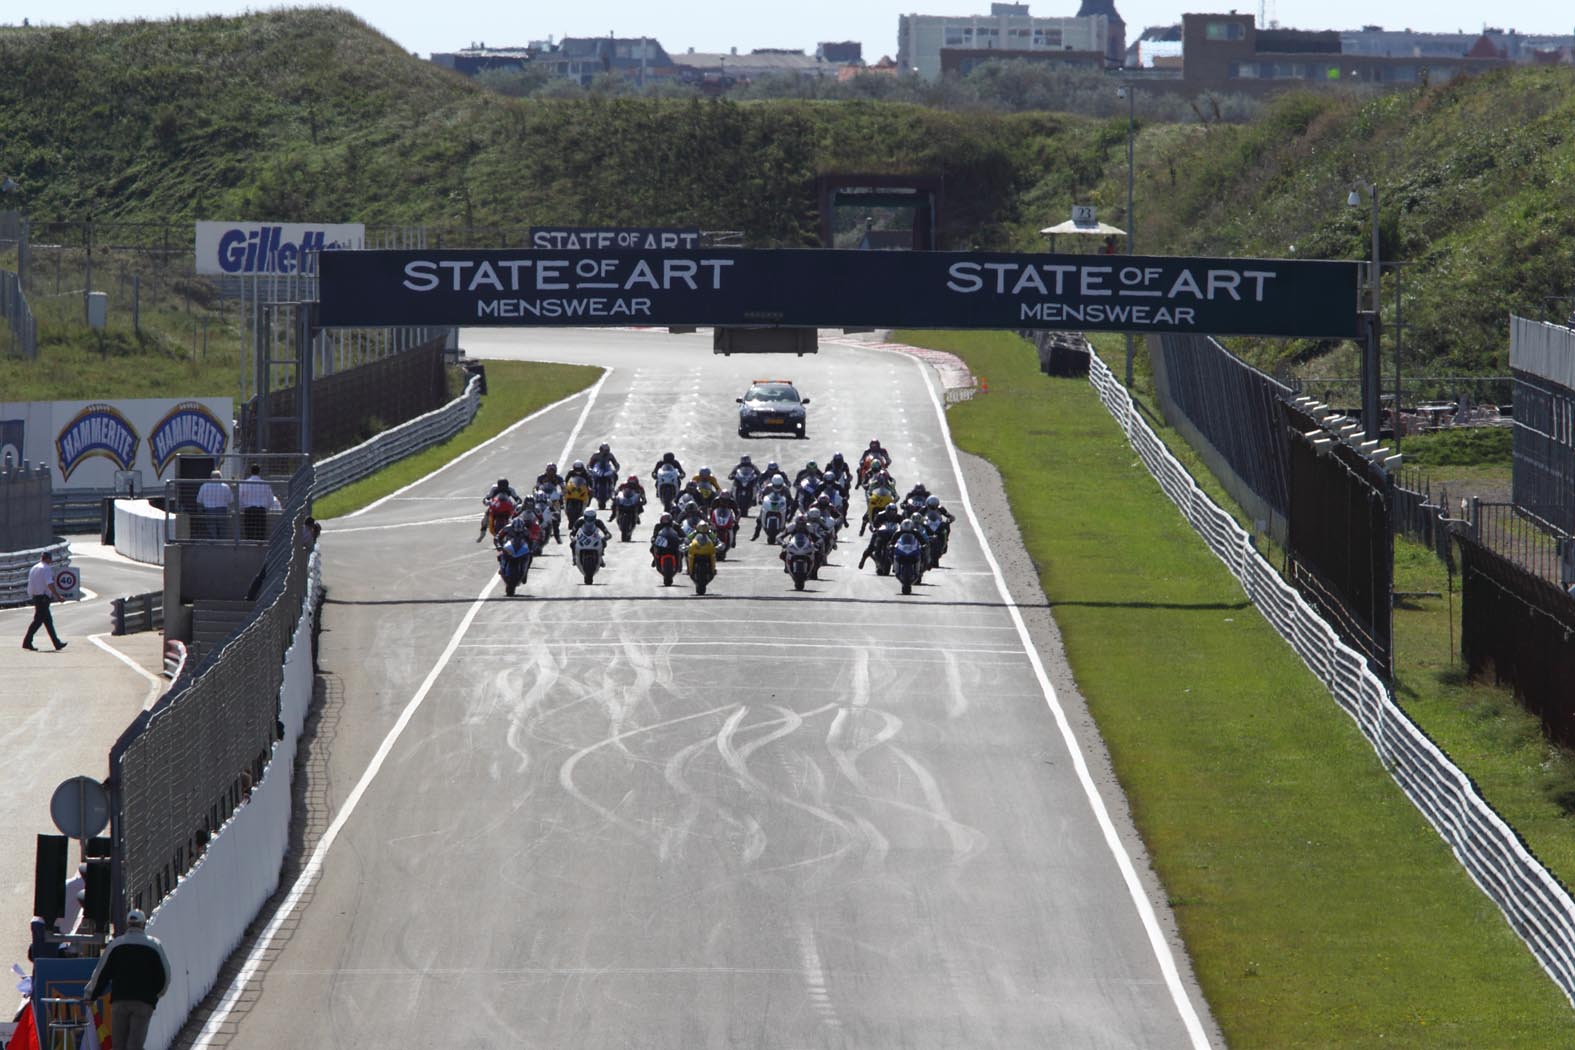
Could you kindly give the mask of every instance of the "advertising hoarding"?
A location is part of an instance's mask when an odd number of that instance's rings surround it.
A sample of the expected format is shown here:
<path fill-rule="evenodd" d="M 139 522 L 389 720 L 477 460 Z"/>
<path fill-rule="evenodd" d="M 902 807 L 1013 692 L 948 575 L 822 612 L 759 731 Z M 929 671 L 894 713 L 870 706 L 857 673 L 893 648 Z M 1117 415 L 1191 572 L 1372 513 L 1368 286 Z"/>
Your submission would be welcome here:
<path fill-rule="evenodd" d="M 1351 262 L 1041 254 L 718 249 L 637 251 L 371 251 L 332 253 L 322 256 L 320 323 L 326 327 L 395 326 L 752 325 L 1085 330 L 1353 338 L 1358 334 L 1358 266 Z"/>
<path fill-rule="evenodd" d="M 139 494 L 154 488 L 174 474 L 174 458 L 183 452 L 217 456 L 227 451 L 233 425 L 233 400 L 226 398 L 132 399 L 109 401 L 0 402 L 0 463 L 8 451 L 18 461 L 51 465 L 54 489 L 111 489 L 134 483 Z"/>
<path fill-rule="evenodd" d="M 208 275 L 291 275 L 311 273 L 311 253 L 345 249 L 361 249 L 365 240 L 365 224 L 353 223 L 329 224 L 197 221 L 195 243 L 196 273 Z"/>

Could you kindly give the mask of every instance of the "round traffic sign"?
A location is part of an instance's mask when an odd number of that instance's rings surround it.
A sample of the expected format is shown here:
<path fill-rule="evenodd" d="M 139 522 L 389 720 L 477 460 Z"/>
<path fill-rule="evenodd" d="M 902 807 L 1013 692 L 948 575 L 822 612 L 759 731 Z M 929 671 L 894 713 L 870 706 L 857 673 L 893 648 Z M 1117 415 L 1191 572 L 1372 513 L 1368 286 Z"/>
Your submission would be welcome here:
<path fill-rule="evenodd" d="M 55 575 L 55 583 L 58 590 L 64 593 L 76 591 L 79 581 L 76 570 L 69 568 L 62 568 Z"/>
<path fill-rule="evenodd" d="M 109 796 L 101 783 L 87 776 L 77 776 L 64 781 L 55 789 L 50 804 L 51 817 L 61 833 L 71 838 L 83 839 L 98 835 L 108 823 L 110 814 Z"/>

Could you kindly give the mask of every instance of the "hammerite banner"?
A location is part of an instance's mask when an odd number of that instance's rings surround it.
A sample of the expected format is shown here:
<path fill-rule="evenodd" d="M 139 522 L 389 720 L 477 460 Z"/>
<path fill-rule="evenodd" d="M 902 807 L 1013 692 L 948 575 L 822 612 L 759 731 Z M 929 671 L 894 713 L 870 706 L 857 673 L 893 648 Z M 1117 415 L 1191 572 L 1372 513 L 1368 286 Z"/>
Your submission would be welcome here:
<path fill-rule="evenodd" d="M 325 327 L 398 326 L 777 325 L 811 327 L 885 327 L 1091 330 L 1349 338 L 1358 335 L 1358 266 L 1352 262 L 1041 254 L 704 249 L 633 251 L 326 251 L 321 257 L 321 324 Z"/>

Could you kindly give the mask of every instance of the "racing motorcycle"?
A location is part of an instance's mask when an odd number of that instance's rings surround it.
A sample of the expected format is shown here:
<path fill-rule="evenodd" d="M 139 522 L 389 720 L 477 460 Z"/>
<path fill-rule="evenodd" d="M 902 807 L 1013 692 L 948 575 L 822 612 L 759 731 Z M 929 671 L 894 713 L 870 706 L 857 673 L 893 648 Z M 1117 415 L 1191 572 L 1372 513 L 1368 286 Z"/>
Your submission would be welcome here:
<path fill-rule="evenodd" d="M 870 555 L 875 564 L 877 576 L 887 576 L 891 572 L 893 559 L 892 542 L 898 533 L 898 526 L 893 522 L 887 521 L 878 526 L 872 539 Z"/>
<path fill-rule="evenodd" d="M 614 498 L 614 517 L 624 543 L 630 542 L 632 534 L 641 517 L 639 494 L 631 489 L 622 489 Z"/>
<path fill-rule="evenodd" d="M 806 510 L 813 505 L 821 487 L 821 482 L 812 474 L 808 474 L 796 484 L 796 491 L 800 509 Z"/>
<path fill-rule="evenodd" d="M 772 488 L 763 498 L 760 505 L 760 521 L 762 529 L 765 533 L 768 543 L 776 545 L 778 535 L 784 527 L 788 510 L 788 498 L 780 491 Z"/>
<path fill-rule="evenodd" d="M 928 560 L 930 567 L 939 567 L 941 556 L 948 551 L 950 524 L 938 510 L 927 508 L 923 516 L 924 526 L 930 537 L 929 543 Z"/>
<path fill-rule="evenodd" d="M 891 545 L 894 572 L 901 584 L 901 590 L 904 595 L 910 594 L 914 585 L 922 580 L 924 568 L 924 558 L 925 544 L 915 531 L 901 531 Z"/>
<path fill-rule="evenodd" d="M 695 587 L 696 594 L 703 596 L 706 592 L 706 587 L 716 575 L 716 560 L 713 556 L 704 554 L 694 554 L 691 558 L 690 575 Z M 723 548 L 718 544 L 718 557 Z"/>
<path fill-rule="evenodd" d="M 533 537 L 515 532 L 498 549 L 499 574 L 503 582 L 507 596 L 514 596 L 518 587 L 525 582 L 535 553 Z M 531 531 L 539 533 L 539 528 Z"/>
<path fill-rule="evenodd" d="M 747 516 L 755 503 L 758 474 L 752 466 L 742 466 L 736 469 L 732 491 L 733 497 L 739 508 L 741 516 Z"/>
<path fill-rule="evenodd" d="M 663 464 L 656 469 L 655 486 L 655 494 L 661 501 L 665 510 L 671 512 L 673 502 L 677 497 L 680 490 L 681 473 L 678 468 L 669 464 Z"/>
<path fill-rule="evenodd" d="M 598 508 L 605 510 L 609 501 L 613 498 L 618 470 L 606 461 L 597 461 L 590 465 L 592 498 L 596 500 Z"/>
<path fill-rule="evenodd" d="M 740 522 L 732 508 L 724 506 L 712 506 L 708 517 L 719 539 L 718 560 L 725 560 L 727 550 L 735 545 Z"/>
<path fill-rule="evenodd" d="M 782 555 L 785 570 L 792 578 L 795 590 L 803 591 L 806 582 L 815 572 L 818 555 L 814 541 L 806 532 L 794 532 L 785 539 Z"/>
<path fill-rule="evenodd" d="M 671 586 L 680 568 L 680 539 L 670 532 L 654 538 L 652 544 L 656 570 L 662 575 L 664 586 Z"/>
<path fill-rule="evenodd" d="M 591 584 L 602 562 L 603 540 L 600 530 L 594 527 L 580 528 L 574 532 L 571 543 L 576 563 L 583 576 L 585 584 Z"/>
<path fill-rule="evenodd" d="M 563 491 L 563 503 L 569 526 L 571 530 L 577 529 L 582 515 L 590 499 L 590 488 L 581 477 L 571 475 L 565 483 Z"/>
<path fill-rule="evenodd" d="M 512 500 L 506 495 L 499 493 L 486 502 L 487 524 L 488 532 L 493 537 L 495 548 L 499 543 L 498 535 L 502 529 L 516 513 L 516 507 Z"/>
<path fill-rule="evenodd" d="M 554 539 L 561 543 L 561 535 L 559 523 L 559 516 L 562 506 L 562 485 L 554 482 L 545 482 L 537 486 L 535 497 L 539 519 L 545 533 L 550 531 Z"/>
<path fill-rule="evenodd" d="M 896 492 L 887 485 L 877 483 L 868 487 L 866 495 L 866 510 L 861 524 L 860 535 L 864 534 L 865 530 L 880 512 L 896 500 Z"/>

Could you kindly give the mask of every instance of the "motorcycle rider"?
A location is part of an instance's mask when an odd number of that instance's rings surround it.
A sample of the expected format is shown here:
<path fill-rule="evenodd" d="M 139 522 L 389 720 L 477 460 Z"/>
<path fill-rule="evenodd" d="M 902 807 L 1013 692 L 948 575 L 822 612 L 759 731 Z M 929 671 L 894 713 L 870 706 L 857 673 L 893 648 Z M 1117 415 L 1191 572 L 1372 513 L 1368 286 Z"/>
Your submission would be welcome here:
<path fill-rule="evenodd" d="M 888 507 L 877 513 L 870 534 L 870 538 L 857 566 L 862 569 L 868 560 L 874 557 L 883 545 L 889 543 L 895 530 L 900 527 L 901 517 L 894 507 Z"/>
<path fill-rule="evenodd" d="M 756 491 L 755 487 L 760 478 L 760 473 L 753 463 L 749 454 L 745 453 L 741 457 L 740 462 L 728 473 L 728 480 L 737 482 L 747 490 L 752 500 Z"/>
<path fill-rule="evenodd" d="M 499 530 L 500 547 L 512 540 L 522 540 L 533 549 L 541 532 L 540 526 L 535 517 L 533 509 L 521 509 Z"/>
<path fill-rule="evenodd" d="M 787 478 L 779 471 L 771 477 L 769 488 L 771 493 L 782 496 L 784 500 L 789 500 L 788 510 L 791 510 L 791 503 L 787 487 Z M 757 514 L 752 540 L 759 540 L 763 527 L 763 514 Z M 789 524 L 785 519 L 784 527 Z"/>
<path fill-rule="evenodd" d="M 852 472 L 840 451 L 833 454 L 823 472 L 825 479 L 845 490 L 852 480 Z"/>
<path fill-rule="evenodd" d="M 774 477 L 780 477 L 786 485 L 790 480 L 783 469 L 772 459 L 761 474 L 757 482 L 757 491 L 762 487 L 770 485 Z"/>
<path fill-rule="evenodd" d="M 491 514 L 490 505 L 493 499 L 501 494 L 511 500 L 517 509 L 524 503 L 519 495 L 510 485 L 507 478 L 500 477 L 483 498 L 484 510 L 479 533 L 476 542 L 479 543 L 486 535 Z"/>
<path fill-rule="evenodd" d="M 954 515 L 944 507 L 939 497 L 932 494 L 927 497 L 924 502 L 925 511 L 933 511 L 939 513 L 949 525 L 955 524 L 956 519 Z"/>
<path fill-rule="evenodd" d="M 647 500 L 644 489 L 637 476 L 631 474 L 618 488 L 617 492 L 620 497 L 626 492 L 632 492 L 638 496 L 638 507 L 643 513 Z"/>
<path fill-rule="evenodd" d="M 546 465 L 544 472 L 537 477 L 535 483 L 536 487 L 546 486 L 561 487 L 564 482 L 557 470 L 556 464 L 551 462 Z"/>
<path fill-rule="evenodd" d="M 917 483 L 901 501 L 901 507 L 906 514 L 921 510 L 931 494 L 922 483 Z"/>
<path fill-rule="evenodd" d="M 716 566 L 718 539 L 709 522 L 702 520 L 690 536 L 685 546 L 686 562 L 686 572 L 692 577 L 696 558 L 709 556 L 712 560 L 713 569 Z"/>
<path fill-rule="evenodd" d="M 575 460 L 563 479 L 566 486 L 571 479 L 578 477 L 583 480 L 586 487 L 590 488 L 592 481 L 591 475 L 583 460 Z"/>
<path fill-rule="evenodd" d="M 890 466 L 891 458 L 889 454 L 881 445 L 878 439 L 872 439 L 865 451 L 861 454 L 859 468 L 859 487 L 867 485 L 870 477 L 877 469 L 883 471 Z"/>
<path fill-rule="evenodd" d="M 602 465 L 610 465 L 614 474 L 621 469 L 618 459 L 610 450 L 609 444 L 605 442 L 599 445 L 597 452 L 593 453 L 589 460 L 589 467 L 593 469 Z"/>
<path fill-rule="evenodd" d="M 611 533 L 606 524 L 599 520 L 598 511 L 594 508 L 587 508 L 581 516 L 577 532 L 588 534 L 600 531 L 603 541 L 599 564 L 605 566 L 605 553 L 607 544 L 611 542 Z"/>
<path fill-rule="evenodd" d="M 697 475 L 684 489 L 684 493 L 693 497 L 702 508 L 709 508 L 722 490 L 721 485 L 708 466 L 701 466 Z"/>
<path fill-rule="evenodd" d="M 653 568 L 658 565 L 657 557 L 660 551 L 669 549 L 676 552 L 683 543 L 684 538 L 682 532 L 674 522 L 671 514 L 663 512 L 653 530 L 650 545 Z"/>
<path fill-rule="evenodd" d="M 675 518 L 675 522 L 686 535 L 690 534 L 702 523 L 709 524 L 705 512 L 694 498 L 686 492 L 678 504 L 678 512 Z"/>
<path fill-rule="evenodd" d="M 828 494 L 823 491 L 817 498 L 814 505 L 814 509 L 819 511 L 823 518 L 833 530 L 840 529 L 846 525 L 846 519 L 839 511 Z"/>
<path fill-rule="evenodd" d="M 820 543 L 820 533 L 815 524 L 810 521 L 809 515 L 801 511 L 793 519 L 779 534 L 778 541 L 782 549 L 778 556 L 786 566 L 789 549 L 797 545 L 800 536 L 808 541 L 809 549 L 814 552 L 810 574 L 811 578 L 818 578 L 818 568 L 823 559 Z"/>
<path fill-rule="evenodd" d="M 794 487 L 797 488 L 806 477 L 813 477 L 817 487 L 824 482 L 824 474 L 815 461 L 809 461 L 793 478 Z"/>
<path fill-rule="evenodd" d="M 677 469 L 680 485 L 686 475 L 682 465 L 671 451 L 665 453 L 652 470 L 651 477 L 655 481 L 665 465 Z"/>

